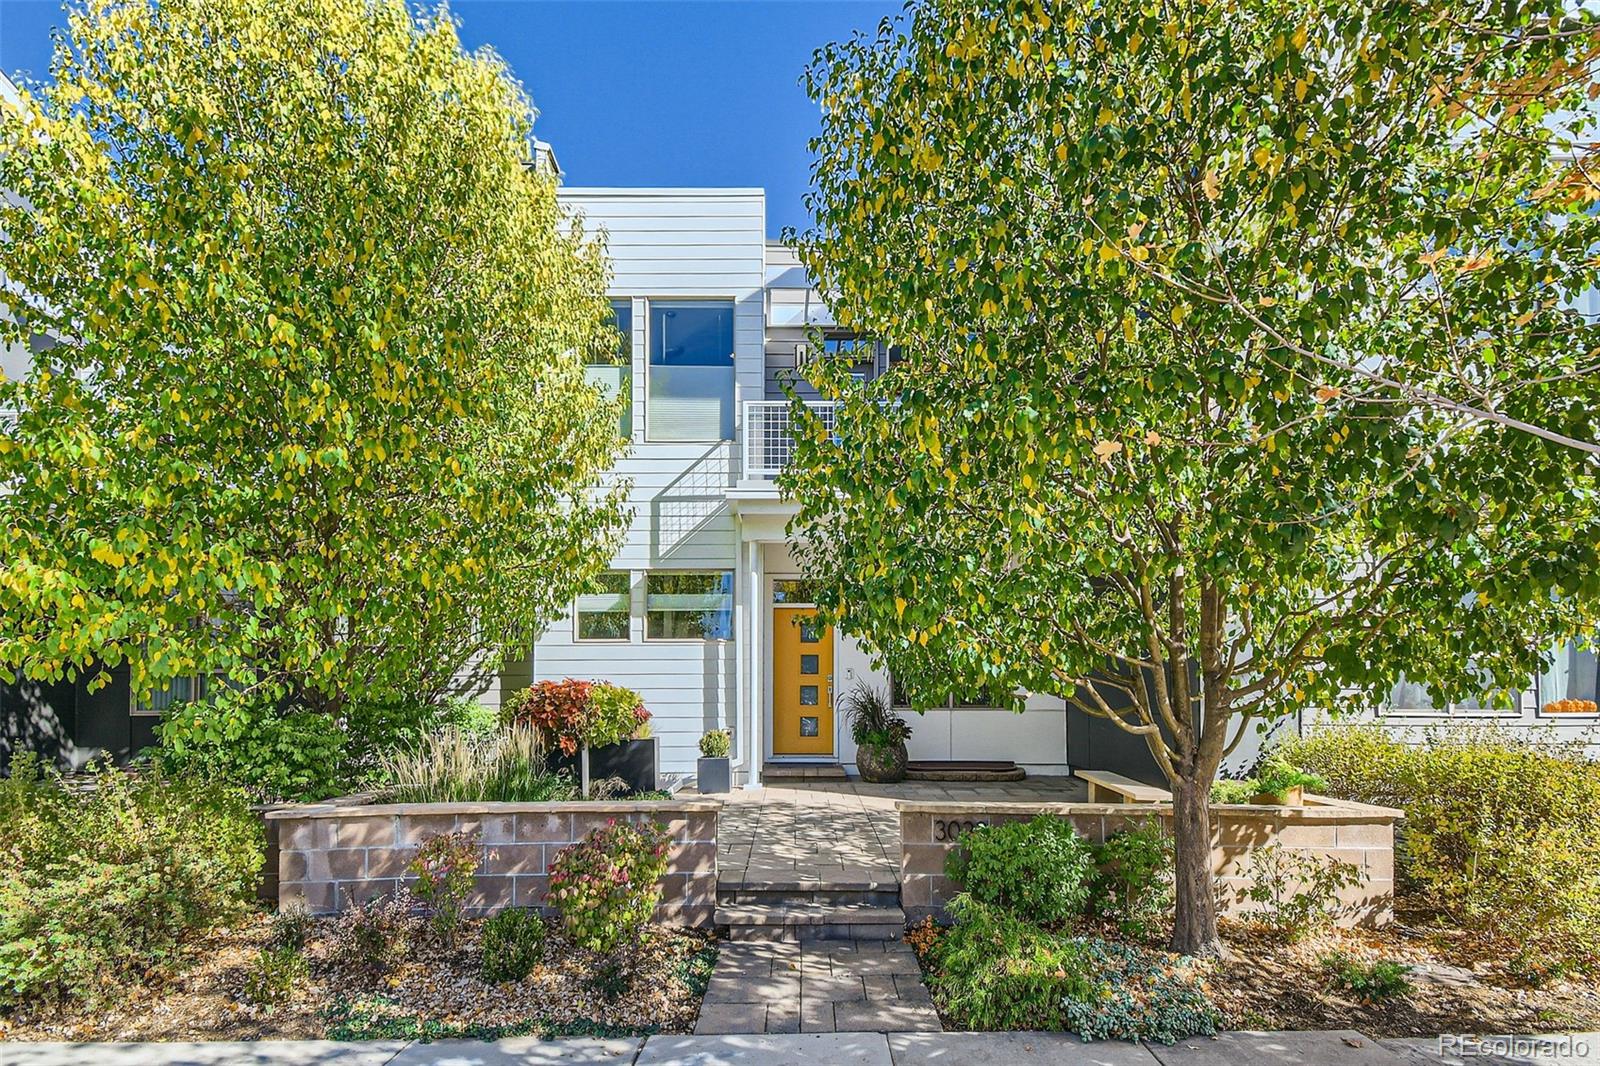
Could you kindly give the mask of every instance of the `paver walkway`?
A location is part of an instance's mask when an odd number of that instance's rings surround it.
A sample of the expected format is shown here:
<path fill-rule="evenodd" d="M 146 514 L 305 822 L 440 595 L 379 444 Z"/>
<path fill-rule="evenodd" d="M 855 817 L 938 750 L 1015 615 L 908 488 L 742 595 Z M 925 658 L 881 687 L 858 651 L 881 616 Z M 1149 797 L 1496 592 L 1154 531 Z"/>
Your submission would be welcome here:
<path fill-rule="evenodd" d="M 895 785 L 871 785 L 856 781 L 808 781 L 729 793 L 719 819 L 719 880 L 722 884 L 783 883 L 818 885 L 898 882 L 900 845 L 896 800 L 939 800 L 1068 802 L 1084 801 L 1087 785 L 1079 779 L 1045 776 L 1012 783 L 971 783 L 907 782 Z"/>
<path fill-rule="evenodd" d="M 696 1025 L 695 1034 L 750 1034 L 941 1031 L 941 1025 L 911 949 L 902 941 L 848 941 L 803 939 L 800 943 L 736 942 L 722 945 Z"/>

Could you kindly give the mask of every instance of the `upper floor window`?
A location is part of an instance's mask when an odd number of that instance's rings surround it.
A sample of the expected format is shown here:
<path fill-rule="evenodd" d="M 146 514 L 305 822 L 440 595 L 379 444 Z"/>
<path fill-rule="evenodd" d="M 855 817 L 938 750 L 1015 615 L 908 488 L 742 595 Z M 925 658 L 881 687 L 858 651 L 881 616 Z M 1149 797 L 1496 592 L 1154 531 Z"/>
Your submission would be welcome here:
<path fill-rule="evenodd" d="M 732 300 L 652 301 L 649 308 L 649 348 L 647 432 L 652 441 L 689 441 L 732 440 L 734 423 L 734 304 Z"/>
<path fill-rule="evenodd" d="M 624 641 L 630 639 L 630 574 L 625 571 L 611 571 L 597 575 L 587 591 L 577 597 L 575 606 L 576 622 L 576 639 L 582 641 Z"/>
<path fill-rule="evenodd" d="M 623 299 L 611 301 L 612 318 L 617 335 L 615 346 L 611 350 L 599 352 L 592 356 L 586 371 L 589 381 L 596 386 L 609 398 L 621 397 L 623 406 L 618 428 L 622 437 L 632 438 L 631 412 L 632 400 L 632 300 Z"/>

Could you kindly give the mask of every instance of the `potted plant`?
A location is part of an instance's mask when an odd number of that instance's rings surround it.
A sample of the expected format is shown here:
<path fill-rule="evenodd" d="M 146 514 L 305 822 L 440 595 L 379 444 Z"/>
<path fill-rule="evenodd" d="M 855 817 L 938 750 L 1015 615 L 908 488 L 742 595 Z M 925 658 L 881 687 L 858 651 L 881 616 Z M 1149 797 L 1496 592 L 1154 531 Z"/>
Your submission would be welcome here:
<path fill-rule="evenodd" d="M 905 779 L 908 756 L 905 742 L 912 734 L 911 727 L 894 711 L 887 691 L 858 682 L 843 700 L 842 709 L 850 724 L 852 737 L 856 745 L 856 765 L 862 780 L 871 783 L 895 783 Z"/>
<path fill-rule="evenodd" d="M 1264 763 L 1254 779 L 1256 794 L 1251 801 L 1258 804 L 1270 804 L 1284 806 L 1303 806 L 1305 790 L 1326 790 L 1326 781 L 1317 775 L 1301 771 L 1280 758 L 1269 758 Z"/>
<path fill-rule="evenodd" d="M 731 785 L 730 759 L 731 743 L 731 732 L 725 728 L 706 732 L 699 741 L 700 757 L 697 761 L 696 785 L 700 794 L 720 794 L 729 792 Z"/>
<path fill-rule="evenodd" d="M 570 680 L 542 681 L 519 693 L 504 711 L 507 721 L 533 726 L 547 746 L 546 762 L 551 769 L 572 771 L 584 782 L 619 777 L 631 792 L 653 791 L 658 788 L 658 741 L 650 735 L 650 715 L 636 692 L 610 683 Z"/>

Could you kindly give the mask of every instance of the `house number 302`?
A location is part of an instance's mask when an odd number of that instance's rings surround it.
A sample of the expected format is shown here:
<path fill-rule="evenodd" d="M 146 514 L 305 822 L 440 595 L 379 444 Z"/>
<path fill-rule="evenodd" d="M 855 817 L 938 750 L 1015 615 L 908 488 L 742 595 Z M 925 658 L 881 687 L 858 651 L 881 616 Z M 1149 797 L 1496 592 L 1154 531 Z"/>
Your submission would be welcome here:
<path fill-rule="evenodd" d="M 986 824 L 982 821 L 968 820 L 935 820 L 933 824 L 933 838 L 935 842 L 949 842 L 955 840 L 963 833 Z"/>

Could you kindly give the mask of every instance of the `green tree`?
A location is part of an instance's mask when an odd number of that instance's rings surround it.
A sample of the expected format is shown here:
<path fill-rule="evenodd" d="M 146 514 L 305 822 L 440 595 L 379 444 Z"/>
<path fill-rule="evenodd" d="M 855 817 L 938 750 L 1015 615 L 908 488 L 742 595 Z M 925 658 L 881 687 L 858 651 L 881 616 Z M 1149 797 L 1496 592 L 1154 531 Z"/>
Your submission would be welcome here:
<path fill-rule="evenodd" d="M 812 422 L 784 484 L 803 506 L 791 530 L 836 624 L 867 639 L 916 698 L 930 703 L 961 687 L 1050 692 L 1145 739 L 1173 791 L 1178 878 L 1173 946 L 1189 953 L 1218 951 L 1207 795 L 1220 763 L 1254 725 L 1301 707 L 1379 702 L 1402 671 L 1446 699 L 1525 684 L 1550 640 L 1580 631 L 1599 591 L 1594 451 L 1600 328 L 1571 308 L 1596 279 L 1593 154 L 1584 154 L 1597 27 L 1556 2 L 1494 6 L 1306 0 L 1198 5 L 1111 0 L 1093 7 L 1014 0 L 918 0 L 902 19 L 818 52 L 807 82 L 823 113 L 811 202 L 816 224 L 799 245 L 841 323 L 900 345 L 902 362 L 874 384 L 853 386 L 843 367 L 819 365 L 817 379 L 843 402 L 831 433 Z"/>
<path fill-rule="evenodd" d="M 0 437 L 0 669 L 49 680 L 128 663 L 138 692 L 186 674 L 222 675 L 224 698 L 339 715 L 356 706 L 438 697 L 462 666 L 516 649 L 606 560 L 625 517 L 619 490 L 599 481 L 618 453 L 617 410 L 585 382 L 583 352 L 611 346 L 602 249 L 562 216 L 554 177 L 530 166 L 531 107 L 500 59 L 487 50 L 466 54 L 447 12 L 415 16 L 401 0 L 294 0 L 268 8 L 247 0 L 86 0 L 56 43 L 50 83 L 0 115 L 0 186 L 16 194 L 0 207 L 1 337 L 41 348 L 29 376 L 0 386 L 0 405 L 19 412 Z"/>

